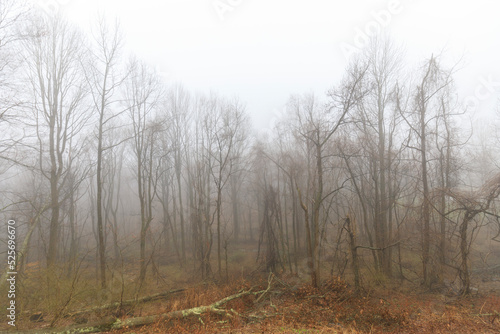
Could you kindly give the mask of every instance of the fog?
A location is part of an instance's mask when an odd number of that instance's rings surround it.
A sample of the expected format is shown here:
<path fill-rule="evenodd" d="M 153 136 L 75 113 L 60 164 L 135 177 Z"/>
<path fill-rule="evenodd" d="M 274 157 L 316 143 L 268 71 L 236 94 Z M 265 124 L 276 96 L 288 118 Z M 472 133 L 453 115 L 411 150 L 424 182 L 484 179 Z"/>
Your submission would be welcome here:
<path fill-rule="evenodd" d="M 1 250 L 5 257 L 0 292 L 7 291 L 7 305 L 17 305 L 11 325 L 34 329 L 41 318 L 51 329 L 90 320 L 101 321 L 112 307 L 114 319 L 128 315 L 130 327 L 150 324 L 161 319 L 186 317 L 176 312 L 183 307 L 196 313 L 204 294 L 196 288 L 213 286 L 221 301 L 202 311 L 228 317 L 228 309 L 220 309 L 227 301 L 253 295 L 255 305 L 267 298 L 277 281 L 288 291 L 333 291 L 332 284 L 341 284 L 356 299 L 377 285 L 464 298 L 497 280 L 500 179 L 498 153 L 499 42 L 495 3 L 486 0 L 472 8 L 463 3 L 419 1 L 360 1 L 349 4 L 327 1 L 294 2 L 232 1 L 51 1 L 0 1 L 0 118 Z M 142 303 L 162 298 L 173 291 L 193 297 L 188 304 L 166 303 L 168 317 L 143 309 L 153 318 L 142 319 Z M 93 331 L 124 328 L 124 324 L 116 320 L 93 327 Z M 249 282 L 265 285 L 259 293 L 249 288 Z M 250 319 L 250 315 L 230 310 L 241 319 Z M 226 302 L 220 294 L 235 291 Z"/>

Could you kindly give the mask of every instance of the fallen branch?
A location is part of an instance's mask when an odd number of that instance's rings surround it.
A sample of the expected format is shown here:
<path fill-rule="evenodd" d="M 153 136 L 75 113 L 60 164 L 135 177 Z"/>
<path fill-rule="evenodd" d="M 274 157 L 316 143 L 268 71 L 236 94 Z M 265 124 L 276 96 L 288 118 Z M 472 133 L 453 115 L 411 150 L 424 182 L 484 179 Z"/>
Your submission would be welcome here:
<path fill-rule="evenodd" d="M 235 310 L 227 310 L 220 307 L 231 301 L 248 295 L 259 295 L 269 290 L 269 289 L 253 293 L 251 288 L 250 290 L 240 292 L 227 297 L 206 306 L 201 306 L 183 310 L 169 312 L 163 314 L 140 317 L 129 318 L 124 320 L 113 318 L 107 318 L 93 324 L 87 324 L 83 326 L 74 326 L 59 330 L 55 329 L 50 329 L 20 332 L 18 333 L 65 333 L 69 334 L 92 333 L 142 326 L 151 324 L 158 321 L 163 321 L 173 319 L 180 319 L 195 315 L 198 316 L 205 313 L 214 313 L 220 315 L 231 317 L 234 315 L 240 316 Z"/>
<path fill-rule="evenodd" d="M 268 285 L 266 289 L 252 293 L 252 288 L 234 294 L 206 306 L 201 306 L 183 310 L 176 311 L 155 315 L 140 317 L 135 317 L 122 320 L 112 317 L 108 317 L 103 320 L 91 324 L 71 326 L 64 329 L 41 329 L 24 331 L 19 333 L 63 333 L 67 334 L 94 333 L 148 325 L 158 321 L 163 321 L 173 319 L 180 319 L 195 315 L 198 316 L 205 313 L 213 313 L 224 316 L 231 317 L 234 315 L 246 318 L 245 316 L 241 315 L 232 309 L 227 310 L 220 307 L 231 301 L 249 295 L 263 295 L 269 292 L 271 288 L 274 274 L 270 273 L 268 280 Z M 151 296 L 141 298 L 137 300 L 126 301 L 132 302 L 152 300 L 161 296 L 170 294 L 176 292 L 182 291 L 185 289 L 179 289 Z M 126 302 L 107 305 L 104 306 L 107 308 L 111 308 Z M 80 312 L 90 312 L 104 307 L 88 309 Z"/>
<path fill-rule="evenodd" d="M 272 285 L 273 277 L 274 279 L 274 274 L 271 272 L 270 271 L 268 278 L 268 286 L 266 290 L 262 291 L 261 295 L 256 299 L 255 304 L 257 304 L 263 297 L 265 295 L 268 293 Z"/>
<path fill-rule="evenodd" d="M 143 303 L 167 297 L 173 294 L 185 291 L 185 289 L 176 289 L 174 290 L 170 290 L 165 292 L 159 293 L 152 295 L 143 297 L 136 299 L 132 299 L 120 302 L 117 302 L 105 305 L 93 307 L 88 309 L 83 310 L 67 314 L 65 317 L 73 317 L 95 312 L 100 312 L 111 309 L 117 309 L 121 307 L 132 305 L 139 303 Z"/>

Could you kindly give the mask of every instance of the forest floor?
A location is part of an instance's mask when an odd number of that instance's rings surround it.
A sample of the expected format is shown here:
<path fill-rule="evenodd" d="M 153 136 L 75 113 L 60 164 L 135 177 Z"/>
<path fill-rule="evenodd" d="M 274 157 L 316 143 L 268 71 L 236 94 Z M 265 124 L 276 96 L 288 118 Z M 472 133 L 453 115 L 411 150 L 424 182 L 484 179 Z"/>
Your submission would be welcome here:
<path fill-rule="evenodd" d="M 95 271 L 90 267 L 73 278 L 61 279 L 57 284 L 58 295 L 49 300 L 47 274 L 42 268 L 29 265 L 19 291 L 19 311 L 16 328 L 12 328 L 4 321 L 0 323 L 0 332 L 17 333 L 52 333 L 70 329 L 69 333 L 77 333 L 99 324 L 92 332 L 119 333 L 417 333 L 500 333 L 500 267 L 495 271 L 476 271 L 473 276 L 475 287 L 471 296 L 459 298 L 454 288 L 429 291 L 420 286 L 417 279 L 401 281 L 375 280 L 372 273 L 364 273 L 363 291 L 355 293 L 352 286 L 336 276 L 327 277 L 328 270 L 324 269 L 323 284 L 317 289 L 312 289 L 307 273 L 271 275 L 255 270 L 255 253 L 234 252 L 230 261 L 233 269 L 227 282 L 213 280 L 200 283 L 200 278 L 186 266 L 182 271 L 176 263 L 160 266 L 157 275 L 150 274 L 139 295 L 134 295 L 137 267 L 124 265 L 110 280 L 109 294 L 103 295 L 95 281 Z M 121 300 L 123 305 L 116 308 L 116 302 Z M 191 310 L 190 315 L 179 311 Z"/>
<path fill-rule="evenodd" d="M 128 319 L 135 319 L 157 314 L 171 314 L 176 311 L 212 304 L 225 298 L 245 291 L 250 293 L 224 303 L 219 308 L 223 313 L 206 312 L 173 318 L 159 318 L 145 326 L 129 327 L 103 332 L 110 333 L 500 333 L 500 296 L 496 290 L 463 298 L 421 291 L 417 288 L 380 286 L 357 294 L 340 278 L 328 278 L 320 288 L 314 289 L 306 282 L 298 284 L 295 277 L 283 275 L 279 278 L 273 275 L 252 281 L 236 280 L 228 284 L 209 283 L 194 286 L 168 297 L 139 304 L 121 311 L 120 318 L 122 323 Z M 58 328 L 65 328 L 79 322 L 92 323 L 106 317 L 116 317 L 116 313 L 111 310 L 104 312 L 93 312 L 86 315 L 82 322 L 82 317 L 66 317 L 58 323 Z M 54 332 L 48 328 L 49 321 L 30 324 L 27 318 L 27 323 L 20 327 L 33 329 L 25 333 L 37 333 Z"/>
<path fill-rule="evenodd" d="M 301 333 L 500 333 L 500 297 L 497 293 L 484 295 L 479 294 L 465 298 L 448 297 L 441 294 L 420 292 L 415 290 L 401 291 L 394 289 L 381 288 L 356 295 L 342 280 L 335 278 L 328 280 L 320 289 L 312 289 L 307 283 L 291 289 L 284 284 L 275 284 L 271 291 L 258 301 L 258 297 L 249 296 L 233 300 L 225 305 L 225 310 L 233 310 L 226 315 L 221 315 L 210 313 L 173 320 L 162 320 L 140 328 L 116 330 L 109 333 Z M 173 309 L 188 308 L 195 304 L 206 305 L 242 290 L 251 287 L 247 282 L 231 286 L 198 288 L 188 290 L 184 295 L 175 297 L 166 304 L 161 302 L 143 307 L 140 313 L 144 315 L 170 312 Z M 257 289 L 265 289 L 265 281 Z"/>

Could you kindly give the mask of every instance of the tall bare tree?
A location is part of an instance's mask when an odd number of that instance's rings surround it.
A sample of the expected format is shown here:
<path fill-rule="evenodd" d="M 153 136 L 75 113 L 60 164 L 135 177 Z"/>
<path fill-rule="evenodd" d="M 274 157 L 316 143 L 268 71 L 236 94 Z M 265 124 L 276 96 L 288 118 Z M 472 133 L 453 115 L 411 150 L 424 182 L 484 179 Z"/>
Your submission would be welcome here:
<path fill-rule="evenodd" d="M 411 94 L 410 107 L 410 112 L 400 108 L 402 104 L 398 103 L 398 107 L 416 141 L 414 145 L 410 144 L 419 154 L 420 174 L 422 197 L 421 215 L 422 227 L 422 257 L 423 279 L 424 285 L 429 286 L 434 278 L 431 272 L 430 263 L 431 233 L 430 228 L 432 207 L 430 201 L 431 187 L 429 162 L 430 164 L 430 149 L 429 145 L 433 142 L 431 127 L 434 121 L 439 115 L 440 96 L 442 92 L 450 86 L 452 81 L 452 71 L 442 69 L 436 57 L 432 56 L 425 63 L 422 69 L 421 77 Z"/>
<path fill-rule="evenodd" d="M 363 85 L 363 79 L 367 70 L 366 66 L 352 65 L 343 81 L 338 88 L 332 89 L 329 93 L 330 103 L 325 107 L 319 104 L 312 96 L 301 102 L 295 103 L 296 113 L 298 121 L 297 133 L 304 140 L 306 145 L 313 155 L 314 161 L 314 172 L 315 178 L 312 182 L 311 209 L 302 196 L 302 192 L 297 188 L 299 197 L 304 214 L 306 226 L 306 235 L 308 254 L 308 266 L 311 277 L 311 284 L 315 287 L 319 286 L 320 280 L 320 215 L 321 207 L 325 199 L 335 193 L 339 189 L 328 189 L 325 194 L 324 185 L 324 170 L 325 150 L 332 137 L 346 121 L 348 113 L 353 110 L 362 99 L 365 94 L 365 89 Z"/>
<path fill-rule="evenodd" d="M 34 125 L 37 137 L 39 170 L 50 184 L 51 212 L 47 262 L 49 267 L 55 263 L 58 253 L 60 230 L 60 205 L 66 199 L 61 196 L 61 191 L 67 182 L 75 158 L 84 147 L 79 141 L 79 135 L 88 118 L 87 108 L 84 103 L 85 90 L 82 69 L 80 65 L 82 40 L 80 33 L 59 17 L 53 18 L 39 18 L 34 28 L 40 33 L 23 42 L 26 52 L 26 61 L 29 81 L 32 89 L 33 99 L 32 105 Z"/>
<path fill-rule="evenodd" d="M 217 234 L 217 247 L 218 269 L 219 276 L 222 277 L 222 263 L 221 244 L 222 240 L 221 229 L 222 205 L 223 190 L 234 171 L 233 169 L 234 165 L 232 162 L 236 157 L 236 149 L 245 139 L 245 127 L 248 122 L 245 115 L 243 106 L 237 101 L 230 103 L 220 101 L 212 120 L 213 128 L 208 130 L 213 131 L 213 149 L 209 152 L 214 162 L 210 171 L 216 188 L 216 212 Z"/>
<path fill-rule="evenodd" d="M 203 279 L 207 278 L 212 274 L 211 263 L 210 261 L 213 243 L 213 226 L 216 211 L 212 209 L 211 195 L 212 190 L 211 173 L 214 164 L 212 152 L 214 151 L 214 145 L 213 130 L 215 126 L 213 122 L 213 116 L 217 111 L 217 97 L 213 95 L 209 97 L 200 97 L 196 99 L 194 110 L 195 112 L 195 122 L 191 156 L 191 160 L 189 164 L 188 174 L 189 186 L 191 190 L 190 198 L 191 206 L 191 221 L 193 233 L 193 246 L 196 257 L 200 266 L 201 275 Z"/>
<path fill-rule="evenodd" d="M 169 90 L 166 103 L 172 123 L 170 130 L 170 139 L 174 146 L 173 151 L 175 176 L 177 191 L 177 198 L 173 197 L 173 200 L 178 202 L 179 210 L 181 241 L 181 247 L 182 263 L 186 262 L 186 233 L 185 204 L 183 201 L 184 192 L 183 194 L 182 172 L 186 162 L 187 147 L 188 143 L 191 101 L 189 93 L 179 84 Z"/>
<path fill-rule="evenodd" d="M 140 267 L 139 286 L 143 284 L 146 274 L 147 265 L 146 258 L 146 236 L 153 218 L 152 211 L 152 204 L 156 191 L 156 171 L 154 167 L 154 151 L 158 145 L 157 138 L 162 125 L 157 119 L 155 114 L 159 107 L 159 103 L 162 92 L 162 87 L 159 78 L 156 73 L 149 69 L 147 65 L 136 61 L 132 61 L 130 74 L 125 83 L 125 101 L 132 125 L 132 148 L 134 156 L 135 171 L 135 175 L 137 183 L 137 189 L 140 205 Z"/>
<path fill-rule="evenodd" d="M 393 183 L 394 178 L 392 174 L 398 151 L 396 145 L 396 132 L 400 124 L 394 103 L 393 93 L 401 70 L 401 53 L 389 39 L 373 38 L 362 59 L 369 67 L 365 76 L 366 84 L 370 88 L 358 109 L 359 113 L 356 125 L 360 135 L 359 139 L 362 143 L 363 155 L 368 163 L 373 192 L 368 196 L 373 197 L 373 226 L 375 246 L 377 250 L 376 269 L 390 277 L 392 261 L 391 254 L 391 248 L 387 246 L 391 243 L 392 227 L 392 209 L 395 197 Z"/>
<path fill-rule="evenodd" d="M 116 104 L 116 93 L 125 78 L 123 74 L 119 73 L 118 65 L 122 44 L 119 28 L 117 22 L 111 29 L 102 17 L 97 24 L 96 30 L 93 34 L 93 45 L 89 47 L 89 54 L 88 63 L 84 64 L 86 69 L 85 74 L 86 80 L 89 86 L 93 104 L 93 110 L 97 118 L 96 129 L 97 144 L 96 159 L 96 202 L 98 245 L 98 252 L 101 288 L 106 288 L 106 250 L 105 235 L 103 212 L 103 186 L 104 182 L 103 173 L 103 153 L 116 145 L 113 143 L 106 147 L 103 144 L 104 137 L 112 127 L 113 120 L 120 116 L 124 112 L 116 109 L 120 107 Z"/>

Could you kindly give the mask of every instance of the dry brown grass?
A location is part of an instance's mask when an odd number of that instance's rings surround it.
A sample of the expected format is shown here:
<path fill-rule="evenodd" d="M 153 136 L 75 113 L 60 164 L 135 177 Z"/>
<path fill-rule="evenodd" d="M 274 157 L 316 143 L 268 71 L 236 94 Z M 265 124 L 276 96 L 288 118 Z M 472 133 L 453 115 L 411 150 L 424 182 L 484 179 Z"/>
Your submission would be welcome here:
<path fill-rule="evenodd" d="M 239 313 L 242 317 L 226 317 L 210 314 L 178 320 L 162 321 L 150 326 L 133 330 L 137 333 L 318 333 L 499 333 L 500 325 L 497 313 L 500 308 L 500 296 L 479 296 L 454 301 L 446 300 L 437 295 L 427 294 L 415 291 L 406 293 L 380 290 L 368 295 L 355 295 L 346 283 L 337 278 L 332 278 L 319 289 L 312 289 L 309 285 L 305 284 L 295 291 L 276 286 L 275 293 L 267 296 L 256 305 L 253 297 L 233 301 L 227 305 L 227 309 L 232 309 Z M 197 287 L 188 290 L 185 295 L 170 301 L 166 311 L 209 304 L 249 286 L 248 282 L 238 282 L 222 286 L 211 285 L 205 288 Z M 260 288 L 264 288 L 265 280 L 260 280 Z M 126 333 L 126 330 L 116 332 Z"/>
<path fill-rule="evenodd" d="M 331 277 L 318 289 L 312 289 L 307 282 L 307 278 L 288 274 L 279 277 L 283 284 L 275 279 L 272 291 L 256 302 L 256 297 L 251 295 L 229 302 L 224 306 L 233 316 L 223 316 L 209 313 L 187 318 L 158 321 L 152 325 L 131 329 L 124 329 L 115 333 L 240 333 L 463 333 L 500 333 L 500 296 L 495 293 L 486 294 L 481 292 L 476 296 L 465 299 L 453 299 L 440 294 L 425 293 L 417 284 L 390 282 L 379 284 L 365 284 L 366 289 L 362 294 L 356 295 L 349 284 L 337 277 Z M 155 276 L 149 270 L 147 280 L 138 296 L 148 295 L 177 288 L 186 288 L 185 292 L 166 298 L 130 307 L 119 316 L 123 318 L 161 314 L 211 304 L 243 289 L 257 291 L 266 289 L 268 282 L 267 274 L 250 269 L 255 266 L 254 254 L 242 248 L 233 254 L 234 260 L 230 265 L 230 282 L 219 280 L 200 282 L 192 266 L 187 264 L 182 269 L 175 263 L 159 267 L 161 277 Z M 63 301 L 51 300 L 52 310 L 44 299 L 47 294 L 47 273 L 38 265 L 28 266 L 20 288 L 19 301 L 25 313 L 19 315 L 18 329 L 40 328 L 47 327 Z M 123 299 L 133 298 L 136 287 L 136 268 L 133 263 L 127 263 L 122 275 L 118 269 L 110 282 L 110 293 L 104 297 L 97 294 L 94 267 L 83 268 L 68 308 L 68 312 L 119 300 L 123 286 Z M 91 313 L 83 319 L 63 318 L 56 324 L 59 328 L 82 320 L 91 322 L 113 315 L 113 311 Z M 72 281 L 59 274 L 60 288 L 58 295 L 62 298 L 69 295 Z M 37 312 L 44 313 L 44 322 L 34 323 L 29 321 L 29 315 Z M 1 323 L 0 330 L 7 329 L 6 324 Z"/>

